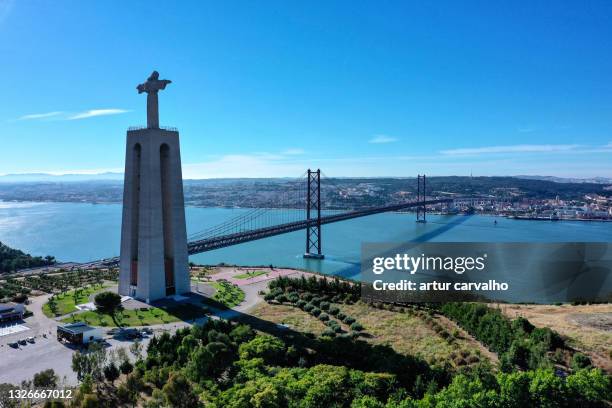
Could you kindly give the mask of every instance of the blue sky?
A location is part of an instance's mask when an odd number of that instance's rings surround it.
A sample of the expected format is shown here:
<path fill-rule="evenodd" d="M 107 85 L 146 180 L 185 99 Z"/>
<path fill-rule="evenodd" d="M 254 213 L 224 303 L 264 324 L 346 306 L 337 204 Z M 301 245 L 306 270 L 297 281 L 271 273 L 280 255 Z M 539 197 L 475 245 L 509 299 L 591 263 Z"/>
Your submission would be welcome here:
<path fill-rule="evenodd" d="M 123 171 L 126 127 L 145 123 L 145 95 L 138 95 L 135 87 L 155 69 L 174 82 L 160 93 L 160 124 L 180 128 L 184 177 L 298 176 L 308 167 L 320 167 L 329 176 L 412 176 L 424 172 L 430 175 L 506 175 L 529 174 L 581 177 L 612 176 L 612 1 L 471 2 L 239 1 L 194 2 L 104 1 L 24 1 L 0 0 L 1 147 L 0 174 L 36 172 L 66 173 Z"/>

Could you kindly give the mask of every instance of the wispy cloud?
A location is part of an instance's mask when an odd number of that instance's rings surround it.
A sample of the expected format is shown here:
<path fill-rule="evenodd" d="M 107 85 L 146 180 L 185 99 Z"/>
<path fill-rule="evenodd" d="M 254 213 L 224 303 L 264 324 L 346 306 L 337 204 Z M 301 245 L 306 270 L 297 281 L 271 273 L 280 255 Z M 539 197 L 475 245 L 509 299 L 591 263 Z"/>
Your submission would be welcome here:
<path fill-rule="evenodd" d="M 397 138 L 386 135 L 380 134 L 382 135 L 375 135 L 371 140 L 370 138 L 369 143 L 374 144 L 379 144 L 392 143 L 398 141 L 398 139 Z"/>
<path fill-rule="evenodd" d="M 538 153 L 561 152 L 565 152 L 575 150 L 581 145 L 573 144 L 543 145 L 520 144 L 520 145 L 493 146 L 473 148 L 463 148 L 444 150 L 440 151 L 440 154 L 447 155 L 479 155 L 488 154 L 511 153 Z"/>
<path fill-rule="evenodd" d="M 56 117 L 63 114 L 65 112 L 59 111 L 53 111 L 55 112 L 40 113 L 30 114 L 24 115 L 18 118 L 18 120 L 30 120 L 43 119 L 47 118 Z"/>
<path fill-rule="evenodd" d="M 41 113 L 27 114 L 20 117 L 16 120 L 42 120 L 46 119 L 63 120 L 76 120 L 102 116 L 113 115 L 125 113 L 131 111 L 117 108 L 110 108 L 108 109 L 94 109 L 76 113 L 72 112 L 56 111 Z"/>
<path fill-rule="evenodd" d="M 109 109 L 95 109 L 82 112 L 72 115 L 67 118 L 69 120 L 75 120 L 88 118 L 100 116 L 114 115 L 129 112 L 128 110 L 113 108 Z"/>

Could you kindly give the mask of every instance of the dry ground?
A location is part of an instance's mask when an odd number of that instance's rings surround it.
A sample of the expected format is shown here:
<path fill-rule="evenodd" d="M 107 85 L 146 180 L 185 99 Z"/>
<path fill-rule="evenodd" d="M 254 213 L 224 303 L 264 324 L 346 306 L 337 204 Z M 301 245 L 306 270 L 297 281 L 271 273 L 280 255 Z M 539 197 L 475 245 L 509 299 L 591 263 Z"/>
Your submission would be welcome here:
<path fill-rule="evenodd" d="M 499 307 L 508 317 L 515 318 L 520 316 L 526 318 L 534 325 L 540 327 L 548 327 L 567 337 L 571 346 L 590 355 L 595 365 L 612 373 L 612 304 L 602 304 L 600 305 L 562 305 L 558 306 L 552 305 L 491 305 L 495 307 Z"/>
<path fill-rule="evenodd" d="M 430 362 L 437 362 L 442 363 L 453 360 L 451 354 L 456 353 L 461 350 L 485 357 L 493 361 L 497 361 L 496 355 L 490 352 L 478 342 L 473 339 L 451 321 L 439 316 L 435 317 L 439 323 L 448 328 L 451 333 L 457 328 L 459 334 L 454 344 L 450 344 L 440 336 L 419 317 L 414 315 L 409 312 L 403 313 L 374 308 L 364 303 L 359 302 L 352 305 L 339 305 L 340 309 L 345 313 L 354 317 L 364 326 L 366 332 L 373 336 L 368 340 L 376 344 L 384 344 L 389 345 L 399 353 L 419 356 Z"/>
<path fill-rule="evenodd" d="M 318 319 L 296 307 L 285 305 L 272 305 L 265 302 L 261 302 L 248 311 L 250 314 L 263 320 L 273 322 L 277 324 L 283 324 L 296 331 L 301 332 L 309 332 L 318 335 L 322 333 L 326 326 Z"/>
<path fill-rule="evenodd" d="M 460 335 L 454 344 L 450 344 L 441 337 L 420 318 L 409 313 L 401 313 L 378 309 L 359 302 L 353 305 L 338 304 L 337 306 L 346 314 L 352 316 L 364 326 L 364 340 L 377 344 L 390 345 L 397 353 L 419 356 L 431 363 L 442 363 L 453 360 L 453 356 L 461 351 L 497 362 L 497 357 L 459 328 Z M 249 311 L 249 314 L 261 319 L 279 324 L 284 324 L 299 332 L 309 332 L 317 335 L 321 334 L 326 327 L 321 321 L 296 307 L 285 305 L 271 305 L 266 302 L 262 302 Z M 454 323 L 446 319 L 442 320 L 438 319 L 441 324 L 448 327 L 451 332 L 457 328 Z"/>

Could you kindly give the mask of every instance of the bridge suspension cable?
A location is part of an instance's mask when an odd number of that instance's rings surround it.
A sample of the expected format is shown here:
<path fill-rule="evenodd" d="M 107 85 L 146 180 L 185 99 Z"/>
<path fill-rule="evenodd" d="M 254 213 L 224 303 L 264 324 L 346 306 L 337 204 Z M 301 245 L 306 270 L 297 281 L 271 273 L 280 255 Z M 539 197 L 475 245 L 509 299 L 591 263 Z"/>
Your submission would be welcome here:
<path fill-rule="evenodd" d="M 258 229 L 278 224 L 282 224 L 304 220 L 305 218 L 306 186 L 305 172 L 298 177 L 287 181 L 282 185 L 282 192 L 276 197 L 274 197 L 274 205 L 264 208 L 253 208 L 245 212 L 216 225 L 192 234 L 188 237 L 188 241 L 196 241 Z M 263 198 L 269 201 L 268 197 Z"/>

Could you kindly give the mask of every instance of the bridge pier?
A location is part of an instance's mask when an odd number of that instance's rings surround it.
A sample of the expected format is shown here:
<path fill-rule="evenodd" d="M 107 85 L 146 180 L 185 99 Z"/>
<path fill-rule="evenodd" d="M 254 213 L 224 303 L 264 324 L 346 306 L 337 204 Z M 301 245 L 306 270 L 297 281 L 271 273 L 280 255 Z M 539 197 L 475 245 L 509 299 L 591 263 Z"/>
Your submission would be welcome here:
<path fill-rule="evenodd" d="M 323 259 L 324 257 L 321 251 L 321 241 L 322 237 L 321 232 L 321 211 L 320 188 L 320 168 L 313 172 L 308 168 L 307 175 L 306 213 L 307 226 L 306 231 L 306 251 L 303 257 L 307 259 Z M 316 219 L 311 218 L 311 210 L 316 210 Z"/>
<path fill-rule="evenodd" d="M 417 207 L 417 217 L 416 222 L 421 223 L 426 223 L 426 176 L 419 174 L 417 180 L 417 203 L 419 203 Z"/>

